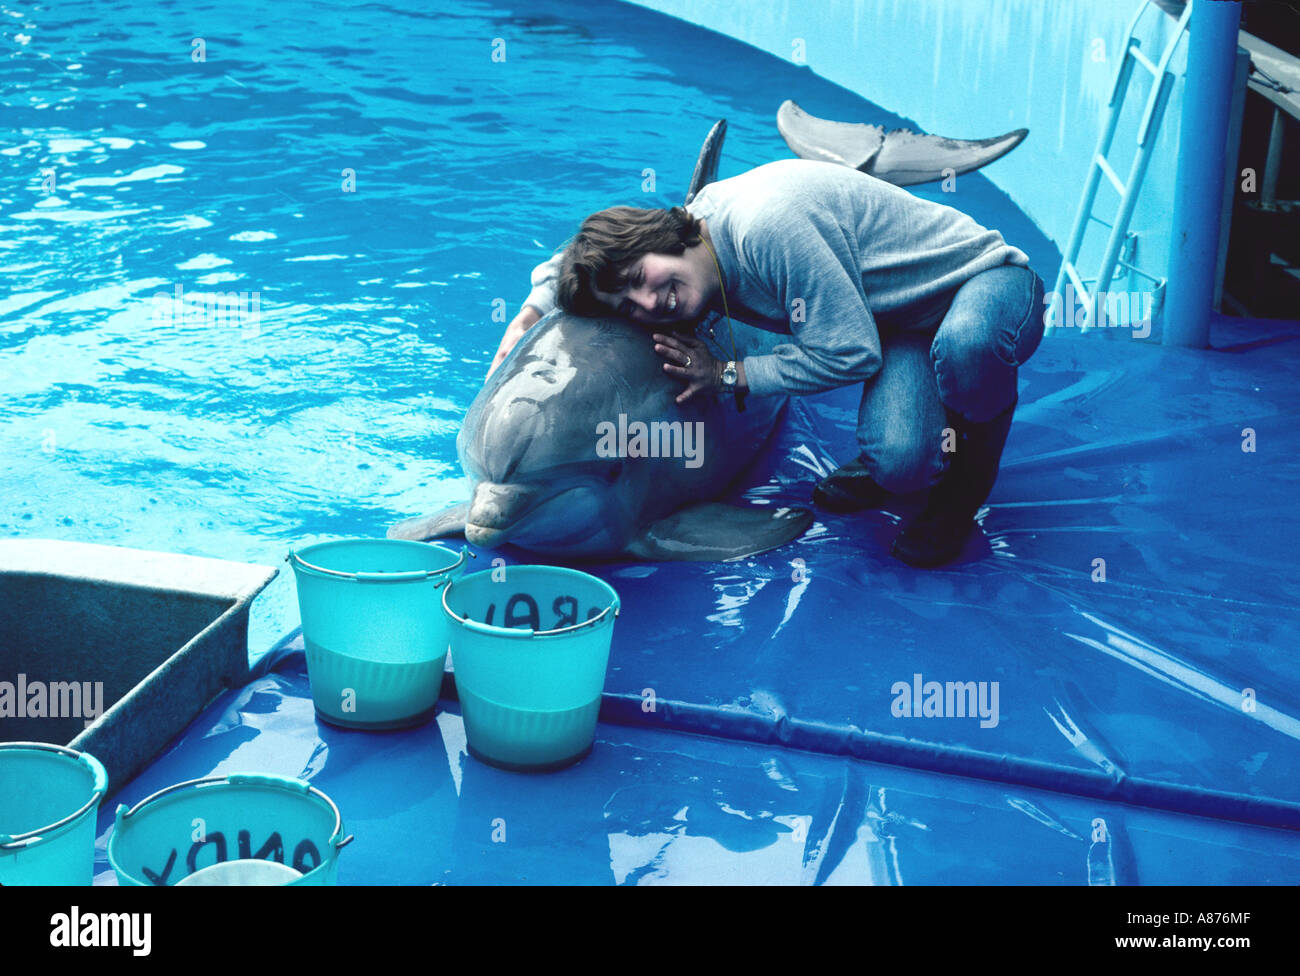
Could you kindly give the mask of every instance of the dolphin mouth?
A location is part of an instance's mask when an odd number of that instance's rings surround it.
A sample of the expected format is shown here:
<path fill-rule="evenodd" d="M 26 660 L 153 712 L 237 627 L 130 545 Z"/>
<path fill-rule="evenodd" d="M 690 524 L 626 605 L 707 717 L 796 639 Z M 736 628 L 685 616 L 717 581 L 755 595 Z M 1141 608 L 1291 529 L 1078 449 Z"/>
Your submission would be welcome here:
<path fill-rule="evenodd" d="M 557 532 L 556 518 L 560 519 L 563 534 L 583 538 L 588 534 L 579 526 L 583 519 L 575 517 L 580 508 L 578 492 L 585 486 L 571 478 L 567 484 L 541 483 L 503 484 L 481 481 L 475 488 L 465 524 L 464 535 L 471 544 L 488 548 L 512 541 L 526 546 L 531 536 L 536 534 L 535 516 L 544 510 L 548 531 Z M 560 514 L 555 514 L 557 502 L 560 506 Z"/>
<path fill-rule="evenodd" d="M 480 525 L 471 522 L 466 524 L 464 536 L 473 545 L 491 548 L 505 541 L 508 537 L 513 526 L 505 527 L 492 527 Z"/>
<path fill-rule="evenodd" d="M 549 497 L 547 490 L 541 484 L 506 484 L 484 481 L 477 484 L 474 489 L 466 521 L 465 536 L 472 544 L 490 547 L 505 541 L 535 509 Z"/>

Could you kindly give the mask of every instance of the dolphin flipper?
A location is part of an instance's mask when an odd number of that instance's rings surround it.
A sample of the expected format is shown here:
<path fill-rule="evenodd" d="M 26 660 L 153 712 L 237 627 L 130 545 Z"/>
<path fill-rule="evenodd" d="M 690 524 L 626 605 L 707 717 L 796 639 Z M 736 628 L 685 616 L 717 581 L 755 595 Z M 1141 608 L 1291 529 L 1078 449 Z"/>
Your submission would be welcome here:
<path fill-rule="evenodd" d="M 960 140 L 897 129 L 886 132 L 882 126 L 831 121 L 810 115 L 790 99 L 778 108 L 777 127 L 790 148 L 800 157 L 845 165 L 899 186 L 906 186 L 935 180 L 976 170 L 994 161 L 1014 149 L 1027 135 L 1028 129 L 1018 129 L 1003 135 L 980 140 Z"/>
<path fill-rule="evenodd" d="M 720 561 L 744 557 L 782 546 L 801 536 L 813 522 L 813 512 L 797 508 L 739 507 L 717 503 L 703 503 L 684 508 L 648 526 L 625 550 L 625 556 L 658 561 Z"/>
<path fill-rule="evenodd" d="M 713 126 L 703 142 L 685 199 L 685 204 L 689 204 L 703 187 L 716 181 L 719 160 L 726 132 L 727 124 L 725 119 L 720 119 Z"/>
<path fill-rule="evenodd" d="M 432 515 L 415 517 L 395 524 L 387 530 L 387 537 L 391 539 L 403 539 L 419 541 L 463 534 L 466 527 L 469 509 L 469 502 L 464 502 L 450 507 Z"/>

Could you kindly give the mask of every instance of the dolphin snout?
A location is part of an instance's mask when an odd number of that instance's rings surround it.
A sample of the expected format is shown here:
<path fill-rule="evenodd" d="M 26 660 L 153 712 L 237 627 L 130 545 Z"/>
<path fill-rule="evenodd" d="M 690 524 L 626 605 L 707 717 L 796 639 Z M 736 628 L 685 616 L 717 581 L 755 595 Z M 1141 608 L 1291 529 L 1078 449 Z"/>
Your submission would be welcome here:
<path fill-rule="evenodd" d="M 465 530 L 466 539 L 473 545 L 490 548 L 505 540 L 508 534 L 505 530 L 489 528 L 471 523 L 467 523 Z"/>
<path fill-rule="evenodd" d="M 491 546 L 504 541 L 519 522 L 534 506 L 540 493 L 536 487 L 488 482 L 481 482 L 475 485 L 470 505 L 465 532 L 467 540 L 476 545 Z"/>

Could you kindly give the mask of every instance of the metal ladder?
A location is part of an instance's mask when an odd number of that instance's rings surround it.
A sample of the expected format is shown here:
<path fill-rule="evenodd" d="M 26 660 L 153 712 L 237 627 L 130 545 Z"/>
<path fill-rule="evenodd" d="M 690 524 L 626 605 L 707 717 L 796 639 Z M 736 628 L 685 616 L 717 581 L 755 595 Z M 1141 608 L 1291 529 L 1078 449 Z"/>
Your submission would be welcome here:
<path fill-rule="evenodd" d="M 1140 51 L 1140 41 L 1133 36 L 1152 0 L 1143 0 L 1128 26 L 1123 58 L 1117 71 L 1108 105 L 1109 115 L 1092 158 L 1087 180 L 1053 292 L 1046 332 L 1058 326 L 1064 298 L 1070 297 L 1069 313 L 1074 314 L 1073 297 L 1064 291 L 1068 283 L 1084 304 L 1079 331 L 1095 328 L 1099 315 L 1104 326 L 1105 309 L 1100 300 L 1110 282 L 1116 277 L 1117 265 L 1155 283 L 1154 291 L 1158 293 L 1167 281 L 1144 272 L 1122 256 L 1121 249 L 1131 240 L 1128 229 L 1175 77 L 1168 64 L 1186 31 L 1193 4 L 1204 0 L 1188 0 L 1157 65 Z M 1138 132 L 1137 151 L 1126 181 L 1121 180 L 1107 159 L 1136 64 L 1152 74 L 1153 83 Z M 1090 220 L 1111 229 L 1097 277 L 1083 279 L 1075 264 Z M 1092 215 L 1098 187 L 1103 174 L 1120 195 L 1120 206 L 1112 224 Z M 1089 293 L 1088 284 L 1096 286 Z"/>

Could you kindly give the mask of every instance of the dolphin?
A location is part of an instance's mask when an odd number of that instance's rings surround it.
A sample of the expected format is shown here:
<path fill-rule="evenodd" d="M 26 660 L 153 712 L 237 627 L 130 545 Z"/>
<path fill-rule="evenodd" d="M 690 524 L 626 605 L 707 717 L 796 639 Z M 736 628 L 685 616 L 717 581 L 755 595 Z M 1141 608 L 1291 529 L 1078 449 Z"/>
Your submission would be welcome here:
<path fill-rule="evenodd" d="M 814 520 L 809 510 L 774 506 L 733 506 L 715 502 L 755 458 L 784 415 L 783 397 L 750 398 L 742 412 L 733 397 L 700 395 L 677 405 L 680 383 L 666 374 L 647 332 L 620 318 L 585 318 L 556 309 L 528 330 L 471 403 L 457 439 L 458 455 L 472 486 L 470 500 L 435 514 L 404 521 L 388 529 L 389 538 L 424 540 L 462 534 L 473 544 L 492 548 L 503 543 L 564 560 L 714 561 L 738 558 L 781 546 L 802 535 Z M 768 341 L 760 329 L 737 330 L 752 345 Z"/>
<path fill-rule="evenodd" d="M 905 129 L 884 130 L 883 126 L 825 120 L 809 114 L 792 100 L 787 100 L 779 107 L 776 119 L 778 130 L 790 148 L 800 157 L 845 165 L 899 186 L 909 186 L 975 170 L 994 161 L 1014 149 L 1029 133 L 1023 128 L 998 136 L 980 140 L 957 140 L 941 136 L 915 133 Z"/>

